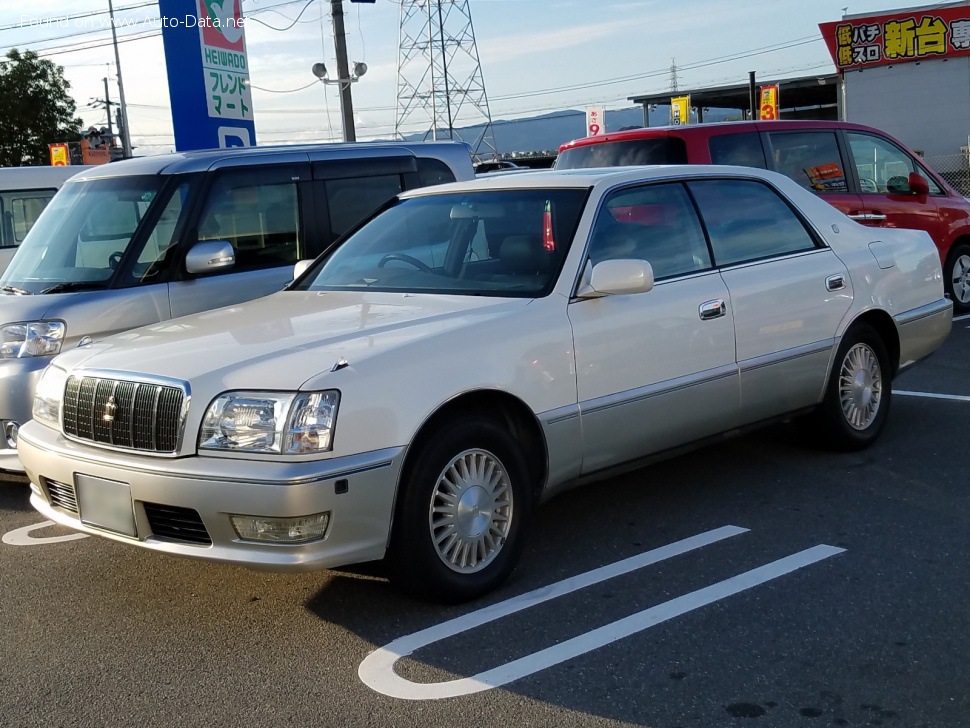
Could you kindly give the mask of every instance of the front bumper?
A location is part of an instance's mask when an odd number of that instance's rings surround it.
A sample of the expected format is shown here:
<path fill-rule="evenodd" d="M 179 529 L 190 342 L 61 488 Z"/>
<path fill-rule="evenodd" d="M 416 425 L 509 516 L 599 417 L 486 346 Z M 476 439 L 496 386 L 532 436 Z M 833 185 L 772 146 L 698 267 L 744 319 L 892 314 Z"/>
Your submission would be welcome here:
<path fill-rule="evenodd" d="M 170 554 L 278 571 L 299 571 L 323 569 L 383 558 L 386 549 L 396 488 L 405 450 L 399 447 L 327 460 L 291 462 L 196 456 L 176 459 L 163 459 L 93 448 L 65 439 L 59 432 L 31 421 L 20 430 L 19 454 L 31 483 L 31 504 L 48 519 L 82 532 Z M 229 514 L 285 518 L 303 516 L 328 511 L 332 515 L 324 539 L 296 545 L 241 541 L 230 522 Z M 123 535 L 85 522 L 100 520 L 77 489 L 94 477 L 129 486 L 134 536 Z M 200 527 L 212 543 L 188 542 L 162 527 L 157 515 L 159 509 L 177 508 L 177 513 L 192 520 L 196 536 Z"/>

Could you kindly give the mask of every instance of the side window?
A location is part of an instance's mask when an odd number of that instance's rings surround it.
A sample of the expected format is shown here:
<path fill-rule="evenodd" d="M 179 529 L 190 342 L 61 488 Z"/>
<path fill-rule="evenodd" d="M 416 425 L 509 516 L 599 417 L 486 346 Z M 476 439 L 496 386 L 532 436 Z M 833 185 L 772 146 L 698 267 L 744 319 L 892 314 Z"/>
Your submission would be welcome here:
<path fill-rule="evenodd" d="M 697 180 L 688 183 L 707 228 L 717 265 L 722 266 L 813 249 L 816 245 L 814 238 L 786 202 L 771 187 L 752 180 L 720 180 Z"/>
<path fill-rule="evenodd" d="M 19 245 L 23 240 L 43 210 L 52 198 L 56 191 L 52 189 L 31 191 L 13 192 L 0 194 L 0 242 L 0 247 L 9 247 Z"/>
<path fill-rule="evenodd" d="M 199 241 L 222 240 L 230 242 L 235 250 L 236 268 L 264 268 L 295 263 L 304 249 L 303 232 L 300 224 L 298 188 L 295 181 L 260 181 L 260 172 L 255 170 L 223 174 L 211 188 L 198 228 Z"/>
<path fill-rule="evenodd" d="M 600 210 L 593 228 L 589 248 L 589 256 L 594 265 L 604 260 L 630 258 L 650 261 L 657 279 L 690 273 L 711 267 L 710 256 L 699 221 L 684 187 L 678 183 L 652 185 L 617 191 L 608 196 Z"/>
<path fill-rule="evenodd" d="M 447 183 L 456 181 L 456 177 L 449 166 L 440 160 L 432 158 L 417 157 L 416 162 L 421 186 L 429 186 Z"/>
<path fill-rule="evenodd" d="M 823 192 L 842 193 L 847 191 L 845 167 L 839 151 L 835 133 L 822 131 L 808 131 L 804 132 L 773 132 L 768 134 L 770 143 L 773 169 L 789 177 L 805 188 L 814 192 Z"/>
<path fill-rule="evenodd" d="M 760 136 L 756 131 L 747 133 L 727 134 L 710 137 L 709 148 L 712 163 L 717 164 L 746 166 L 764 169 L 767 167 Z"/>
<path fill-rule="evenodd" d="M 342 236 L 358 223 L 403 190 L 401 174 L 337 179 L 326 180 L 326 193 L 333 239 Z"/>
<path fill-rule="evenodd" d="M 860 180 L 860 189 L 861 193 L 905 194 L 909 193 L 908 175 L 915 171 L 925 176 L 929 182 L 931 194 L 939 195 L 943 193 L 942 189 L 920 168 L 909 154 L 888 141 L 872 135 L 855 132 L 847 132 L 851 152 Z"/>

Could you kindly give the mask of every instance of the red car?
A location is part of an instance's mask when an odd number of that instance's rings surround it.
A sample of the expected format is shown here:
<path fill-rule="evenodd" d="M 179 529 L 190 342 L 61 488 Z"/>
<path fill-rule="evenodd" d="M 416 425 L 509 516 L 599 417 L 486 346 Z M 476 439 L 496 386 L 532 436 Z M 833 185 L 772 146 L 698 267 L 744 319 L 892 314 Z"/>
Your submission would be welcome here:
<path fill-rule="evenodd" d="M 561 146 L 556 169 L 653 164 L 726 164 L 763 168 L 780 172 L 817 194 L 853 219 L 865 225 L 927 230 L 939 250 L 945 279 L 945 292 L 954 304 L 955 313 L 970 313 L 970 202 L 922 162 L 917 155 L 885 133 L 864 125 L 830 121 L 766 121 L 710 123 L 698 125 L 642 128 L 575 140 Z"/>

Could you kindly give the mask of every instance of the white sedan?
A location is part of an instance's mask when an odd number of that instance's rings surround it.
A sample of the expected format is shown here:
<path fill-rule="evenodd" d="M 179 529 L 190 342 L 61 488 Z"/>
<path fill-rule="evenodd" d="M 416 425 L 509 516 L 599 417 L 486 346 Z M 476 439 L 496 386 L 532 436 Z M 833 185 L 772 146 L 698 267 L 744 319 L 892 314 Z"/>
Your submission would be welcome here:
<path fill-rule="evenodd" d="M 951 329 L 952 306 L 944 296 L 939 257 L 927 233 L 862 227 L 783 176 L 754 169 L 693 166 L 547 172 L 487 178 L 406 193 L 317 261 L 286 290 L 261 300 L 162 323 L 83 346 L 55 358 L 37 388 L 32 420 L 20 431 L 19 454 L 31 481 L 33 506 L 48 518 L 80 531 L 166 553 L 277 570 L 320 569 L 385 558 L 393 581 L 428 598 L 471 599 L 496 587 L 510 574 L 522 550 L 535 504 L 557 492 L 760 423 L 801 415 L 832 446 L 857 449 L 875 441 L 886 422 L 894 374 L 936 350 Z"/>

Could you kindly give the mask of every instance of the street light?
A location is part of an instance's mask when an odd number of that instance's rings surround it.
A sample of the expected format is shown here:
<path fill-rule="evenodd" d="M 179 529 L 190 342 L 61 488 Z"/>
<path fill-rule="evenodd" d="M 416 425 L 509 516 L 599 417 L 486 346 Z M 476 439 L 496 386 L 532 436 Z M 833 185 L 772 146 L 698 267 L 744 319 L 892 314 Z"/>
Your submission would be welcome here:
<path fill-rule="evenodd" d="M 367 71 L 367 67 L 366 63 L 357 61 L 353 65 L 353 71 L 348 78 L 339 79 L 330 79 L 328 71 L 324 63 L 314 63 L 311 69 L 312 73 L 323 83 L 329 85 L 336 85 L 340 84 L 345 85 L 349 83 L 357 82 Z"/>

